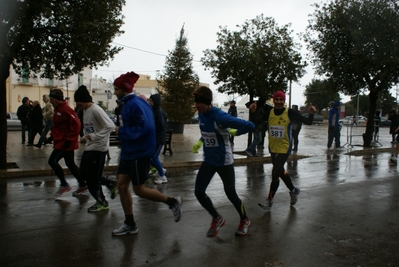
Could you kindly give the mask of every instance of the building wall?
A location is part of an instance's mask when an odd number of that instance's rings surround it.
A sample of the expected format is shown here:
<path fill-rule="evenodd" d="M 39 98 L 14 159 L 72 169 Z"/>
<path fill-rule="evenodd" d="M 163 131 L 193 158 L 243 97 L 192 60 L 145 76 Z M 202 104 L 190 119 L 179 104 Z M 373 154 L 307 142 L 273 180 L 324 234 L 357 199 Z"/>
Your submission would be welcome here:
<path fill-rule="evenodd" d="M 75 104 L 73 96 L 78 87 L 81 85 L 80 82 L 87 86 L 93 98 L 93 102 L 97 104 L 101 101 L 108 111 L 113 112 L 117 104 L 112 83 L 107 81 L 102 77 L 92 77 L 92 69 L 86 68 L 80 73 L 82 77 L 81 81 L 78 74 L 69 77 L 67 80 L 32 79 L 23 79 L 10 68 L 10 76 L 6 86 L 7 94 L 7 111 L 15 112 L 21 104 L 21 100 L 25 96 L 32 100 L 38 100 L 43 106 L 42 99 L 43 94 L 49 94 L 51 88 L 57 88 L 62 90 L 65 98 L 68 98 L 68 104 L 73 108 L 75 108 Z M 156 80 L 152 79 L 150 75 L 139 74 L 140 76 L 139 80 L 135 83 L 134 92 L 137 94 L 144 94 L 147 98 L 156 93 L 158 84 Z M 209 86 L 208 84 L 200 83 L 200 85 Z"/>
<path fill-rule="evenodd" d="M 33 78 L 24 79 L 20 76 L 11 68 L 10 71 L 10 76 L 7 81 L 6 89 L 7 103 L 7 111 L 16 112 L 21 103 L 22 97 L 27 97 L 32 100 L 38 100 L 43 106 L 42 100 L 42 96 L 49 93 L 51 88 L 57 88 L 62 90 L 66 99 L 71 107 L 74 108 L 75 104 L 73 100 L 73 95 L 76 90 L 82 83 L 89 88 L 90 86 L 90 81 L 92 77 L 92 69 L 86 68 L 79 74 L 74 75 L 65 80 Z"/>

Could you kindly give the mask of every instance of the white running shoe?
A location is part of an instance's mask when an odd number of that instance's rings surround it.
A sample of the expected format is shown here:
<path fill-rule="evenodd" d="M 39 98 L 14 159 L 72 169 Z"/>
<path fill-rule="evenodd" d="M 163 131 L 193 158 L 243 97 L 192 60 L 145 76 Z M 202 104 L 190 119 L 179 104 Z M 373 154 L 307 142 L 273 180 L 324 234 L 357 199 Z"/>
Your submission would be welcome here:
<path fill-rule="evenodd" d="M 164 184 L 168 182 L 167 178 L 164 174 L 164 176 L 159 176 L 154 180 L 154 184 Z"/>

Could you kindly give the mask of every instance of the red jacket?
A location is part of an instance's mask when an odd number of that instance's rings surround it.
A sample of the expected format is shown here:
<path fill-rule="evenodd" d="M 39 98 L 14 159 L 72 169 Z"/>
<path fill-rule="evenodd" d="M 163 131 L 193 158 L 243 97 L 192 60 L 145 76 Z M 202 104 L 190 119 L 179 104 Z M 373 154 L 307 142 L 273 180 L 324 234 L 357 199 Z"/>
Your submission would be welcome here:
<path fill-rule="evenodd" d="M 79 119 L 76 113 L 73 109 L 68 106 L 65 100 L 63 103 L 54 109 L 53 121 L 52 132 L 51 134 L 53 138 L 54 149 L 61 150 L 69 151 L 77 149 L 79 148 L 78 140 L 81 124 Z"/>

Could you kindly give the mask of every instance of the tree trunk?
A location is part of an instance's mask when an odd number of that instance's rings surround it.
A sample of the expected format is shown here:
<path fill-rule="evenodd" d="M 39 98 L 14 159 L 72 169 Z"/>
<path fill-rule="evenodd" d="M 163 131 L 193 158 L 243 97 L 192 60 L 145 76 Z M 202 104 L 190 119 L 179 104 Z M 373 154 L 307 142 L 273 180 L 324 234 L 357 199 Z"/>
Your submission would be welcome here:
<path fill-rule="evenodd" d="M 374 129 L 374 116 L 376 109 L 376 105 L 378 97 L 378 95 L 376 92 L 376 90 L 372 90 L 372 88 L 370 88 L 369 98 L 369 102 L 370 106 L 366 128 L 366 132 L 363 135 L 363 146 L 366 147 L 370 147 L 373 135 Z"/>
<path fill-rule="evenodd" d="M 12 61 L 7 61 L 4 56 L 0 61 L 0 137 L 1 135 L 0 142 L 0 169 L 7 169 L 7 121 L 6 117 L 7 113 L 6 85 L 6 81 L 9 76 L 9 68 Z"/>

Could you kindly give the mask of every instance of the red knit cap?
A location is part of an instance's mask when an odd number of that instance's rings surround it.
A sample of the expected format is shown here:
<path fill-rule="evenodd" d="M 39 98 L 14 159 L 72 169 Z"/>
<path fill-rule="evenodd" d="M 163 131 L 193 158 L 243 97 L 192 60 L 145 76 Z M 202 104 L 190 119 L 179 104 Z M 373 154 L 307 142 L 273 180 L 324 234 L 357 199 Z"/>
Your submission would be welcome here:
<path fill-rule="evenodd" d="M 133 92 L 134 85 L 139 78 L 140 76 L 134 72 L 129 72 L 125 74 L 123 74 L 114 81 L 113 85 L 119 89 L 129 93 Z"/>
<path fill-rule="evenodd" d="M 285 102 L 286 97 L 284 92 L 280 90 L 276 91 L 273 95 L 273 98 L 281 97 Z"/>

